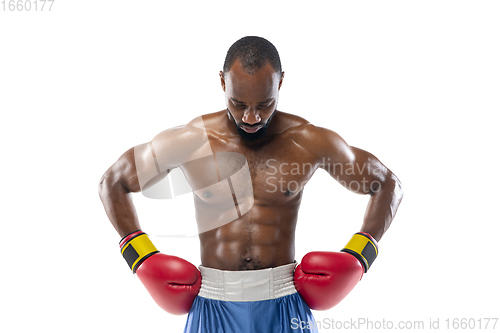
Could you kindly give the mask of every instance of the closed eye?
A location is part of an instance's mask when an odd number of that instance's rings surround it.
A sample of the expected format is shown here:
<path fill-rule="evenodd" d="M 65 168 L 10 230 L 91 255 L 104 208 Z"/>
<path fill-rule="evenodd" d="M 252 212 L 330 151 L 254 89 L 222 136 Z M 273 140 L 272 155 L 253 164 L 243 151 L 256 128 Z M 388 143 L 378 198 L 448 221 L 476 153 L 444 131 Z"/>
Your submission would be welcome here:
<path fill-rule="evenodd" d="M 233 105 L 237 108 L 245 108 L 248 107 L 244 104 L 242 104 L 233 100 L 232 101 Z M 258 108 L 267 108 L 271 107 L 274 101 L 270 102 L 272 103 L 266 102 L 267 103 L 257 105 Z"/>

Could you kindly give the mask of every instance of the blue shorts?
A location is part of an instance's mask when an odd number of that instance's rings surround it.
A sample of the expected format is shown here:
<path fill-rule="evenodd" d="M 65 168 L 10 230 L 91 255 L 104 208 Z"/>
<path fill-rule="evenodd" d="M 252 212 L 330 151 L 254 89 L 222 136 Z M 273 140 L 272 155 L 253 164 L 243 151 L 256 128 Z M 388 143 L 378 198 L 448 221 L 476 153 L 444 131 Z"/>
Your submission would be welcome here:
<path fill-rule="evenodd" d="M 199 294 L 195 299 L 188 316 L 184 333 L 281 333 L 318 332 L 316 328 L 306 328 L 298 323 L 316 323 L 311 310 L 296 291 L 293 284 L 293 271 L 295 264 L 271 269 L 254 271 L 222 271 L 200 267 L 202 275 L 202 287 Z"/>
<path fill-rule="evenodd" d="M 188 315 L 186 326 L 184 332 L 189 333 L 279 333 L 319 332 L 316 329 L 300 328 L 300 326 L 307 327 L 299 323 L 310 323 L 315 321 L 310 309 L 297 292 L 280 298 L 261 301 L 243 302 L 224 301 L 209 299 L 203 297 L 197 296 Z"/>

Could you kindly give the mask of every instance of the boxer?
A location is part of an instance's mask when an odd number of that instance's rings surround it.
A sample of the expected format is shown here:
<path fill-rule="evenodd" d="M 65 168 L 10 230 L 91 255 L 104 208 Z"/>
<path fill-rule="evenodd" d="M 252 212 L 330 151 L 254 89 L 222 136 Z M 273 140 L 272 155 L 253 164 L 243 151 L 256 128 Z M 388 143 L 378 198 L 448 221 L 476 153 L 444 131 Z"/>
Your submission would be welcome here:
<path fill-rule="evenodd" d="M 172 314 L 188 314 L 185 332 L 317 332 L 316 327 L 292 326 L 292 318 L 296 322 L 315 322 L 310 309 L 325 310 L 337 305 L 354 287 L 371 266 L 378 254 L 378 243 L 393 221 L 403 194 L 399 179 L 373 155 L 363 150 L 349 145 L 335 132 L 312 124 L 303 118 L 277 110 L 279 93 L 284 77 L 277 49 L 263 37 L 247 36 L 235 42 L 228 51 L 220 78 L 226 101 L 226 109 L 199 117 L 187 124 L 164 131 L 147 143 L 129 149 L 105 173 L 99 182 L 99 194 L 109 219 L 121 237 L 120 247 L 123 257 L 160 307 Z M 317 169 L 323 169 L 347 189 L 370 197 L 362 225 L 338 252 L 310 252 L 296 265 L 294 249 L 295 229 L 304 186 Z M 193 189 L 201 250 L 201 264 L 199 268 L 180 258 L 160 253 L 140 226 L 130 194 L 143 191 L 159 182 L 174 168 L 180 168 Z M 234 156 L 243 157 L 237 167 Z"/>

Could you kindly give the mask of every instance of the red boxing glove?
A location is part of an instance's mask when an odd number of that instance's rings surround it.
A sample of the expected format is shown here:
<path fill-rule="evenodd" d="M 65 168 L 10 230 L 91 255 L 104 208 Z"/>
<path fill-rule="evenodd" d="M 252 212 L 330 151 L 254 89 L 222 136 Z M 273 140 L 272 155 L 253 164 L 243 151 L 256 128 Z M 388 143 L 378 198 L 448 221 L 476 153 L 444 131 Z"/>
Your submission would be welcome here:
<path fill-rule="evenodd" d="M 121 251 L 124 257 L 132 270 L 139 278 L 153 299 L 161 308 L 169 313 L 176 315 L 180 315 L 188 313 L 195 298 L 197 296 L 201 286 L 201 275 L 198 269 L 190 263 L 180 258 L 159 253 L 146 234 L 139 230 L 124 237 L 120 243 Z"/>
<path fill-rule="evenodd" d="M 310 252 L 304 256 L 301 263 L 296 268 L 294 274 L 294 282 L 297 290 L 303 299 L 310 308 L 316 310 L 327 310 L 338 304 L 355 286 L 362 276 L 364 269 L 360 262 L 353 256 L 347 253 L 337 252 Z"/>
<path fill-rule="evenodd" d="M 373 262 L 378 252 L 378 247 L 376 241 L 369 235 L 365 233 L 357 233 L 341 252 L 312 252 L 305 255 L 301 263 L 296 268 L 294 274 L 294 282 L 297 290 L 303 299 L 310 308 L 316 310 L 326 310 L 332 308 L 345 298 L 352 290 Z"/>
<path fill-rule="evenodd" d="M 164 310 L 171 314 L 180 315 L 188 313 L 196 296 L 198 295 L 201 285 L 201 275 L 199 271 L 195 266 L 183 259 L 159 253 L 152 256 L 139 266 L 136 273 L 139 278 L 157 304 Z"/>

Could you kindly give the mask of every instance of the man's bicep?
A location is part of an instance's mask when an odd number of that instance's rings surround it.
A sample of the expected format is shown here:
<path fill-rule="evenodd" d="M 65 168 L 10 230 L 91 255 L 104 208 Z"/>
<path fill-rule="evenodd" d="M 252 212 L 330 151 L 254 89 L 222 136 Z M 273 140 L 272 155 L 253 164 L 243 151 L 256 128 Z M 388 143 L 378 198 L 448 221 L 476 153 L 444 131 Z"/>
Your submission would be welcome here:
<path fill-rule="evenodd" d="M 111 186 L 123 186 L 127 192 L 139 192 L 159 181 L 166 176 L 168 172 L 161 174 L 157 172 L 155 167 L 148 157 L 147 150 L 148 142 L 131 148 L 121 155 L 115 163 L 108 169 L 100 180 L 100 184 L 106 183 Z"/>
<path fill-rule="evenodd" d="M 140 192 L 157 183 L 166 176 L 173 169 L 178 166 L 174 163 L 178 158 L 174 144 L 176 137 L 174 129 L 164 131 L 156 136 L 149 142 L 132 147 L 120 156 L 118 160 L 113 164 L 103 177 L 108 182 L 115 184 L 121 184 L 128 192 Z M 159 160 L 154 148 L 156 146 L 161 156 Z"/>
<path fill-rule="evenodd" d="M 158 161 L 152 142 L 139 145 L 133 148 L 133 163 L 135 171 L 135 174 L 131 174 L 131 181 L 134 181 L 134 185 L 138 187 L 137 192 L 142 191 L 151 186 L 157 183 L 167 175 L 176 165 L 172 164 L 160 163 Z"/>
<path fill-rule="evenodd" d="M 148 143 L 134 148 L 135 162 L 138 180 L 141 190 L 156 183 L 162 179 L 173 169 L 184 165 L 189 162 L 202 159 L 208 156 L 212 156 L 212 152 L 205 129 L 201 120 L 197 118 L 188 124 L 168 129 L 158 134 Z"/>
<path fill-rule="evenodd" d="M 131 192 L 136 192 L 140 191 L 140 187 L 137 178 L 136 170 L 134 160 L 134 148 L 131 148 L 121 155 L 117 160 L 104 174 L 101 178 L 99 183 L 101 187 L 101 185 L 105 184 L 108 186 L 114 186 L 118 185 L 124 187 L 126 191 Z"/>
<path fill-rule="evenodd" d="M 105 173 L 101 179 L 100 184 L 106 183 L 110 186 L 122 186 L 129 192 L 140 192 L 157 183 L 166 176 L 173 169 L 193 160 L 213 154 L 212 153 L 202 118 L 198 117 L 186 125 L 168 129 L 155 136 L 150 142 L 138 145 L 129 149 L 123 154 L 119 158 Z"/>
<path fill-rule="evenodd" d="M 355 161 L 353 166 L 355 170 L 351 176 L 351 180 L 359 184 L 360 191 L 354 191 L 364 194 L 370 194 L 376 192 L 385 181 L 389 170 L 381 163 L 379 159 L 372 154 L 359 148 L 351 147 L 355 157 Z"/>
<path fill-rule="evenodd" d="M 345 176 L 345 172 L 348 166 L 354 164 L 356 156 L 352 149 L 340 135 L 333 131 L 323 128 L 318 127 L 317 130 L 319 134 L 316 141 L 320 143 L 318 146 L 319 150 L 315 153 L 319 156 L 321 162 L 320 167 L 327 171 L 332 177 L 337 178 Z"/>
<path fill-rule="evenodd" d="M 361 149 L 349 145 L 335 132 L 328 130 L 324 130 L 324 142 L 322 156 L 323 163 L 321 167 L 325 170 L 342 185 L 353 192 L 361 194 L 368 194 L 373 192 L 379 181 L 383 176 L 385 168 L 375 156 Z"/>
<path fill-rule="evenodd" d="M 186 125 L 176 127 L 168 129 L 160 133 L 151 140 L 150 145 L 150 150 L 149 154 L 153 155 L 157 163 L 160 173 L 172 167 L 177 167 L 194 160 L 212 155 L 212 151 L 204 125 L 202 118 L 199 116 Z"/>

